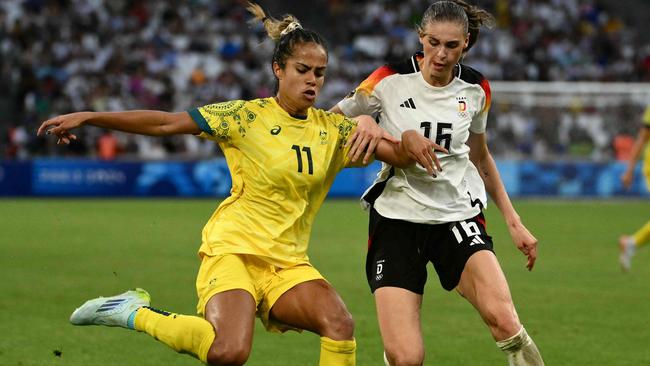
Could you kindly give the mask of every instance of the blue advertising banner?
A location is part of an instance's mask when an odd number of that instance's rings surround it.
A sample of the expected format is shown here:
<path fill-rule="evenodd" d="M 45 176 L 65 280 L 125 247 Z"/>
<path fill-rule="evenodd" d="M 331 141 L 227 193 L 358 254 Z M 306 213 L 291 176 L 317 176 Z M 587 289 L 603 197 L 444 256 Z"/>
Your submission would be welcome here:
<path fill-rule="evenodd" d="M 626 166 L 620 163 L 566 162 L 558 162 L 548 163 L 529 161 L 498 161 L 497 166 L 508 193 L 512 196 L 549 196 L 570 198 L 575 197 L 596 197 L 603 198 L 616 196 L 620 197 L 649 196 L 640 166 L 636 170 L 635 179 L 631 188 L 627 190 L 621 185 L 620 178 Z"/>
<path fill-rule="evenodd" d="M 227 196 L 232 182 L 224 159 L 196 162 L 111 162 L 76 160 L 37 160 L 32 163 L 31 186 L 31 194 L 39 196 L 175 196 L 191 197 L 212 196 Z"/>
<path fill-rule="evenodd" d="M 0 162 L 0 196 L 46 196 L 105 197 L 109 196 L 138 197 L 161 196 L 199 197 L 224 197 L 229 194 L 231 179 L 225 159 L 190 162 L 108 162 L 88 160 L 64 160 L 42 159 L 29 162 Z M 625 167 L 620 163 L 567 162 L 547 163 L 528 161 L 498 161 L 497 166 L 509 194 L 514 197 L 542 196 L 575 198 L 584 197 L 649 197 L 640 168 L 637 172 L 633 186 L 629 191 L 623 189 L 619 178 Z M 337 177 L 328 197 L 347 197 L 358 198 L 373 181 L 380 167 L 380 163 L 376 162 L 365 168 L 344 169 Z"/>
<path fill-rule="evenodd" d="M 0 196 L 26 196 L 32 194 L 31 179 L 32 169 L 31 162 L 19 162 L 9 161 L 0 163 Z"/>
<path fill-rule="evenodd" d="M 141 163 L 109 163 L 98 161 L 72 160 L 35 160 L 32 164 L 32 194 L 40 196 L 109 196 L 113 195 L 124 196 L 132 194 L 135 180 L 141 169 Z"/>

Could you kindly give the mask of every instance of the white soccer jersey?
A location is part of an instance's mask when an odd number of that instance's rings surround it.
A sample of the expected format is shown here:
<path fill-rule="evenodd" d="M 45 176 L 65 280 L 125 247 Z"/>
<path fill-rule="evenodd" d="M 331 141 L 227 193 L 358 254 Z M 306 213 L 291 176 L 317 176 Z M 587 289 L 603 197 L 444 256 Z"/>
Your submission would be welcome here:
<path fill-rule="evenodd" d="M 434 87 L 425 81 L 419 69 L 418 61 L 423 57 L 419 52 L 406 62 L 382 66 L 374 72 L 349 96 L 337 105 L 346 116 L 366 114 L 377 116 L 380 125 L 392 135 L 399 138 L 404 130 L 417 130 L 448 150 L 450 154 L 436 153 L 443 169 L 435 178 L 428 175 L 425 169 L 417 164 L 405 169 L 396 168 L 384 163 L 374 183 L 364 194 L 362 201 L 366 207 L 372 205 L 382 216 L 418 223 L 435 224 L 463 220 L 477 215 L 486 204 L 486 194 L 483 182 L 476 168 L 469 159 L 469 148 L 466 144 L 470 132 L 484 134 L 491 96 L 488 82 L 478 71 L 463 65 L 457 65 L 456 77 L 445 87 Z"/>

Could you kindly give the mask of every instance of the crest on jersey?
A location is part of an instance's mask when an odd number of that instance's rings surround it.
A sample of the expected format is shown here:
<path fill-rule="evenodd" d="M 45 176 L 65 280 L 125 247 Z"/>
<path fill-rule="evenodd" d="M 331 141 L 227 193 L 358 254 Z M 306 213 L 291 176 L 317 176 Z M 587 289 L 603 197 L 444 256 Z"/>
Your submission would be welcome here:
<path fill-rule="evenodd" d="M 327 144 L 328 138 L 328 134 L 326 130 L 321 130 L 320 133 L 320 141 L 321 145 L 323 145 Z"/>
<path fill-rule="evenodd" d="M 458 116 L 462 118 L 466 118 L 468 115 L 467 108 L 468 110 L 467 102 L 467 98 L 465 97 L 456 97 L 458 104 Z"/>

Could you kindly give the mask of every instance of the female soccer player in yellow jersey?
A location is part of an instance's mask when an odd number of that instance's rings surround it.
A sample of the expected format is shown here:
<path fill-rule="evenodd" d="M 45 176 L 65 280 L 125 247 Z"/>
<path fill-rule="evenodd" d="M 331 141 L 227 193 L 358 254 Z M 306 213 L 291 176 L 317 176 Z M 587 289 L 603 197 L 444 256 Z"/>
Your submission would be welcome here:
<path fill-rule="evenodd" d="M 522 223 L 507 194 L 486 143 L 486 125 L 491 96 L 488 81 L 477 71 L 458 62 L 476 41 L 481 25 L 491 19 L 491 15 L 462 1 L 436 1 L 424 12 L 418 31 L 423 50 L 407 61 L 378 68 L 349 96 L 331 110 L 348 116 L 381 114 L 380 126 L 395 136 L 401 136 L 404 149 L 423 166 L 402 168 L 384 164 L 374 184 L 364 193 L 363 202 L 370 208 L 369 244 L 366 265 L 367 278 L 375 299 L 380 330 L 385 350 L 385 363 L 392 365 L 423 365 L 425 354 L 420 321 L 420 314 L 428 262 L 433 263 L 441 284 L 447 290 L 454 289 L 475 307 L 488 327 L 498 347 L 504 351 L 510 365 L 544 365 L 539 351 L 521 324 L 514 306 L 506 279 L 497 260 L 482 212 L 488 192 L 505 219 L 513 241 L 526 257 L 528 270 L 533 268 L 537 255 L 537 240 Z M 448 153 L 436 154 L 434 141 L 448 149 Z"/>
<path fill-rule="evenodd" d="M 72 314 L 71 323 L 78 325 L 98 325 L 119 326 L 145 332 L 179 352 L 188 353 L 211 365 L 240 365 L 246 362 L 251 350 L 255 315 L 259 317 L 269 331 L 282 332 L 291 329 L 313 331 L 321 336 L 320 365 L 354 365 L 356 346 L 351 315 L 335 290 L 310 263 L 306 252 L 313 221 L 337 172 L 350 164 L 346 142 L 349 135 L 355 131 L 356 122 L 340 115 L 312 108 L 324 82 L 328 56 L 326 45 L 317 33 L 302 28 L 297 19 L 289 15 L 280 20 L 267 17 L 258 5 L 250 3 L 248 9 L 263 26 L 276 44 L 271 66 L 279 83 L 276 97 L 246 101 L 233 101 L 209 105 L 184 112 L 134 111 L 111 113 L 80 112 L 52 118 L 41 125 L 37 133 L 54 134 L 62 145 L 77 137 L 69 131 L 85 124 L 146 135 L 194 134 L 218 142 L 224 153 L 232 176 L 232 193 L 218 208 L 203 229 L 199 254 L 202 260 L 197 279 L 198 304 L 197 310 L 201 317 L 172 314 L 149 307 L 150 299 L 146 291 L 139 289 L 111 297 L 89 300 Z M 396 143 L 383 140 L 377 145 L 376 157 L 397 166 L 407 166 L 411 161 Z"/>
<path fill-rule="evenodd" d="M 638 133 L 637 138 L 633 146 L 627 167 L 621 178 L 623 186 L 627 189 L 632 185 L 636 164 L 644 148 L 645 152 L 643 167 L 643 173 L 646 179 L 646 187 L 650 190 L 650 148 L 645 148 L 650 138 L 650 106 L 648 106 L 643 116 L 643 124 Z M 619 238 L 619 261 L 624 271 L 629 271 L 631 267 L 631 261 L 636 249 L 650 242 L 650 220 L 645 225 L 632 235 L 624 235 Z"/>

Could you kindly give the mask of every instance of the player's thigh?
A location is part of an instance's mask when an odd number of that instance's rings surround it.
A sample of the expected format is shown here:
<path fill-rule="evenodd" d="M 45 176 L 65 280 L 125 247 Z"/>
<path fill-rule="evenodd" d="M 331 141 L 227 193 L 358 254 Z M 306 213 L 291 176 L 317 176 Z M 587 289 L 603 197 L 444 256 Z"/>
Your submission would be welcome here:
<path fill-rule="evenodd" d="M 474 305 L 478 307 L 482 305 L 486 305 L 490 302 L 512 302 L 511 298 L 509 288 L 504 274 L 493 252 L 489 251 L 480 251 L 473 254 L 467 261 L 463 270 L 457 287 L 457 291 Z"/>
<path fill-rule="evenodd" d="M 343 301 L 334 288 L 324 279 L 317 279 L 299 283 L 283 293 L 271 307 L 270 316 L 272 320 L 295 328 L 307 330 L 336 340 L 352 339 L 354 328 L 352 318 Z"/>
<path fill-rule="evenodd" d="M 371 292 L 375 293 L 378 288 L 391 287 L 401 288 L 419 294 L 423 293 L 427 277 L 426 267 L 428 260 L 425 254 L 426 241 L 424 234 L 427 230 L 427 225 L 413 223 L 383 217 L 373 209 L 370 218 L 370 233 L 369 246 L 366 258 L 366 276 Z"/>
<path fill-rule="evenodd" d="M 403 351 L 423 355 L 424 351 L 423 346 L 420 315 L 421 311 L 422 295 L 413 292 L 406 289 L 395 287 L 381 287 L 374 292 L 377 311 L 377 315 L 384 347 L 389 354 L 399 353 Z"/>
<path fill-rule="evenodd" d="M 249 348 L 252 343 L 255 316 L 257 305 L 255 287 L 249 271 L 245 256 L 233 254 L 227 254 L 218 256 L 204 256 L 197 278 L 197 290 L 199 298 L 198 313 L 203 315 L 213 326 L 217 335 L 215 342 L 226 348 Z"/>
<path fill-rule="evenodd" d="M 216 336 L 214 343 L 215 347 L 219 349 L 231 349 L 244 350 L 249 353 L 252 345 L 256 308 L 256 304 L 254 299 L 250 293 L 241 289 L 236 289 L 218 293 L 212 296 L 208 301 L 205 308 L 205 319 L 212 324 L 215 330 Z"/>
<path fill-rule="evenodd" d="M 475 217 L 447 224 L 431 225 L 427 238 L 428 245 L 426 249 L 428 257 L 433 264 L 441 285 L 445 290 L 450 291 L 458 286 L 461 276 L 465 270 L 468 260 L 478 252 L 483 251 L 493 252 L 492 238 L 487 234 L 484 216 L 480 214 Z"/>
<path fill-rule="evenodd" d="M 516 333 L 521 326 L 516 312 L 505 276 L 493 252 L 485 250 L 475 253 L 469 258 L 461 275 L 457 290 L 465 298 L 476 308 L 496 338 L 502 338 Z"/>

